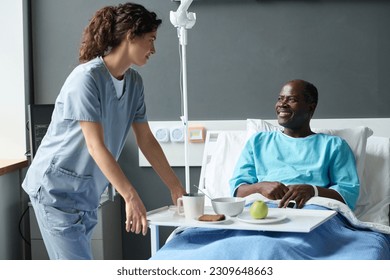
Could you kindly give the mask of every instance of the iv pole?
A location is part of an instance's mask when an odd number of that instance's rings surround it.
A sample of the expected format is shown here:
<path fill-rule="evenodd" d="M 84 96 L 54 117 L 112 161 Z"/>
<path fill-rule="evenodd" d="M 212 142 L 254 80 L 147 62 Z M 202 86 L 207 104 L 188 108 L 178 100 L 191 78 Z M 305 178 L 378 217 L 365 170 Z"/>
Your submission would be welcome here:
<path fill-rule="evenodd" d="M 187 91 L 187 65 L 186 56 L 187 34 L 187 30 L 192 28 L 196 21 L 196 13 L 188 13 L 187 11 L 193 0 L 181 0 L 181 3 L 176 12 L 170 11 L 170 20 L 174 27 L 178 28 L 177 29 L 179 41 L 181 48 L 182 64 L 182 68 L 183 102 L 183 115 L 181 118 L 184 125 L 184 142 L 185 164 L 185 182 L 186 192 L 189 193 L 190 191 L 190 174 L 188 158 L 188 114 Z"/>

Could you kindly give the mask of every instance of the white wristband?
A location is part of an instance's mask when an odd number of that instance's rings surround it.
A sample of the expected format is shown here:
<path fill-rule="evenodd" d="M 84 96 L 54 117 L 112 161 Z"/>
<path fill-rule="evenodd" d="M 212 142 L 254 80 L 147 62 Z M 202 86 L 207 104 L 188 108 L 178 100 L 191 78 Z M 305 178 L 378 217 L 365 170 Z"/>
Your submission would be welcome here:
<path fill-rule="evenodd" d="M 314 197 L 317 197 L 318 195 L 318 190 L 317 186 L 313 185 L 312 186 L 314 190 Z"/>

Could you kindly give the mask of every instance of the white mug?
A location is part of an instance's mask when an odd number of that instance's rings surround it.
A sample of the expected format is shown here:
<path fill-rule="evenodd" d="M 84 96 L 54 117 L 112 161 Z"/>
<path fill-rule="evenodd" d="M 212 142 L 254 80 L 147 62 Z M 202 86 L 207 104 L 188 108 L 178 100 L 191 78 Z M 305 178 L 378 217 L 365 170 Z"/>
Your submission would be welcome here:
<path fill-rule="evenodd" d="M 188 193 L 177 199 L 177 213 L 180 215 L 184 215 L 186 219 L 196 219 L 200 216 L 204 214 L 204 203 L 205 199 L 204 194 L 198 193 Z"/>

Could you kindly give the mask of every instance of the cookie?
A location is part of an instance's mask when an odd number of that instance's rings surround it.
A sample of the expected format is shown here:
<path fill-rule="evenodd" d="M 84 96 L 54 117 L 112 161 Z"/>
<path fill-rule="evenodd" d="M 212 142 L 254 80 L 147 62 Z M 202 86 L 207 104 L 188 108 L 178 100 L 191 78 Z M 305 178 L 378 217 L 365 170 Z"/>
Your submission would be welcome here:
<path fill-rule="evenodd" d="M 197 219 L 200 221 L 212 222 L 216 221 L 220 221 L 225 220 L 225 215 L 221 214 L 214 214 L 216 215 L 210 214 L 206 214 L 201 216 Z"/>

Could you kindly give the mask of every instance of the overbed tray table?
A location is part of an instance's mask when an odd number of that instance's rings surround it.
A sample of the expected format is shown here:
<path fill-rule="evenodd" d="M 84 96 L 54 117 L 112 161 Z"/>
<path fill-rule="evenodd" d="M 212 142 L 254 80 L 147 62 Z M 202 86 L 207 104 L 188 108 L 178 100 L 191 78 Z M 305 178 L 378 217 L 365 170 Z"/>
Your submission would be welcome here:
<path fill-rule="evenodd" d="M 159 244 L 159 226 L 182 227 L 201 227 L 227 229 L 248 230 L 268 231 L 291 232 L 309 232 L 323 223 L 332 217 L 336 215 L 337 212 L 333 210 L 316 210 L 302 209 L 280 208 L 269 208 L 269 212 L 268 219 L 256 221 L 252 221 L 246 218 L 248 215 L 248 208 L 245 208 L 243 213 L 236 217 L 227 217 L 225 221 L 211 222 L 203 222 L 195 220 L 188 220 L 183 216 L 177 214 L 175 206 L 166 206 L 150 211 L 147 214 L 151 235 L 151 252 L 153 256 L 160 247 Z M 205 206 L 205 214 L 215 214 L 211 206 Z"/>

